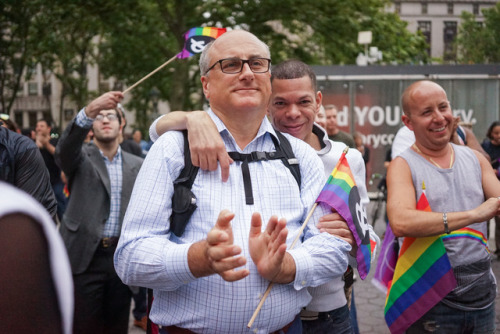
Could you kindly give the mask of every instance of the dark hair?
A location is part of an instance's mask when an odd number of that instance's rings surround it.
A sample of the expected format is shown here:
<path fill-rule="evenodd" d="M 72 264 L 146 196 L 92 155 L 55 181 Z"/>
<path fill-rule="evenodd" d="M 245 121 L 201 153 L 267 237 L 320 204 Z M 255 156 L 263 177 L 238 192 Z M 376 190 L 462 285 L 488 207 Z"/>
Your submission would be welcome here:
<path fill-rule="evenodd" d="M 52 128 L 51 123 L 50 121 L 44 118 L 40 119 L 39 120 L 38 118 L 37 123 L 41 122 L 45 122 L 48 127 Z"/>
<path fill-rule="evenodd" d="M 311 67 L 303 62 L 298 60 L 292 59 L 283 62 L 277 65 L 272 67 L 271 76 L 271 82 L 275 79 L 286 79 L 284 80 L 293 79 L 298 79 L 307 76 L 310 78 L 313 90 L 316 92 L 317 88 L 316 76 Z"/>
<path fill-rule="evenodd" d="M 25 128 L 22 128 L 21 130 L 21 134 L 22 134 L 30 138 L 31 138 L 31 133 L 32 135 L 33 128 L 29 127 Z"/>
<path fill-rule="evenodd" d="M 492 135 L 491 134 L 493 130 L 496 126 L 500 126 L 500 121 L 494 121 L 489 127 L 487 131 L 487 135 L 486 133 L 487 138 L 492 139 Z"/>
<path fill-rule="evenodd" d="M 1 118 L 3 119 L 0 119 L 4 124 L 5 122 L 6 127 L 10 130 L 16 132 L 18 132 L 18 128 L 19 129 L 16 123 L 11 119 L 7 119 Z"/>

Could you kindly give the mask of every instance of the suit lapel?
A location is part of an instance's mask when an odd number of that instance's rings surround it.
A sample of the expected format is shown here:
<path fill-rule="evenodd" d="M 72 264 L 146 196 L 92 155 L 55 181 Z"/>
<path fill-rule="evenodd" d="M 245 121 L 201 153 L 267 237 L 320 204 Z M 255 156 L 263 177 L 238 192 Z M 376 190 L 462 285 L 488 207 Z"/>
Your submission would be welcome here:
<path fill-rule="evenodd" d="M 99 150 L 95 145 L 92 145 L 90 150 L 89 151 L 89 157 L 93 162 L 94 160 L 94 165 L 99 176 L 104 185 L 109 197 L 111 198 L 111 188 L 109 176 L 105 163 L 103 159 L 104 159 Z"/>
<path fill-rule="evenodd" d="M 120 216 L 120 221 L 122 221 L 124 217 L 125 212 L 128 205 L 133 188 L 135 178 L 138 172 L 138 168 L 131 165 L 128 158 L 128 154 L 122 150 L 122 191 L 121 195 Z"/>

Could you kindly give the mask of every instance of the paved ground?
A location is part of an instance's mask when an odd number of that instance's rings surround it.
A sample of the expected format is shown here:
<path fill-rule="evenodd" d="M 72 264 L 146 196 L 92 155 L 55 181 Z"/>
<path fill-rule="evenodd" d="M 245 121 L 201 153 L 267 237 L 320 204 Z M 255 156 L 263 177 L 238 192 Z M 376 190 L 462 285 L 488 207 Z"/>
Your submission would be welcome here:
<path fill-rule="evenodd" d="M 362 281 L 358 278 L 354 286 L 355 296 L 355 300 L 357 311 L 359 329 L 361 334 L 386 334 L 390 333 L 385 323 L 383 315 L 383 311 L 385 300 L 385 296 L 371 284 L 374 270 L 372 270 L 366 279 Z M 497 333 L 500 334 L 500 298 L 497 294 L 496 305 L 496 319 Z M 380 237 L 385 232 L 385 222 L 379 218 L 375 225 L 375 231 Z M 493 270 L 497 279 L 500 278 L 500 260 L 493 260 L 492 263 Z M 131 315 L 131 324 L 129 334 L 144 334 L 142 330 L 133 326 L 132 317 Z M 494 250 L 495 246 L 494 239 L 490 238 L 489 243 L 490 249 Z M 494 237 L 494 221 L 490 227 L 490 236 Z M 371 206 L 367 212 L 371 213 Z"/>

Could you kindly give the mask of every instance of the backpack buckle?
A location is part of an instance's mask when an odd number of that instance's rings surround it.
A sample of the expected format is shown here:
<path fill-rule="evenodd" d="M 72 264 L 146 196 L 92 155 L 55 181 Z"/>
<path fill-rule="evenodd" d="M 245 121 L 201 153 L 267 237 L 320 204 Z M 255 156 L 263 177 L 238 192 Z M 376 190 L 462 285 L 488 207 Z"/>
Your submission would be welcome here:
<path fill-rule="evenodd" d="M 251 160 L 249 161 L 254 161 L 267 160 L 266 152 L 265 152 L 253 151 L 255 152 L 251 152 Z"/>

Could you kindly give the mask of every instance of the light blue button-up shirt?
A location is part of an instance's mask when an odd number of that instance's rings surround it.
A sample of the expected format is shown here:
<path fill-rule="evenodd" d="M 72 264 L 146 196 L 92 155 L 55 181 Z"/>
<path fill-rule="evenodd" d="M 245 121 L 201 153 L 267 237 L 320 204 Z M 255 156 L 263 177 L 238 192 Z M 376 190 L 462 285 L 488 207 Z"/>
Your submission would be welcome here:
<path fill-rule="evenodd" d="M 150 315 L 155 324 L 172 325 L 202 333 L 267 333 L 280 329 L 290 322 L 311 299 L 306 287 L 317 286 L 343 274 L 346 270 L 350 245 L 344 241 L 325 233 L 320 233 L 314 224 L 321 216 L 332 211 L 320 204 L 315 211 L 304 233 L 304 241 L 289 251 L 296 264 L 295 281 L 289 284 L 275 284 L 250 330 L 246 326 L 258 304 L 269 283 L 259 275 L 249 253 L 248 244 L 251 216 L 253 212 L 260 212 L 264 226 L 272 215 L 286 218 L 288 231 L 287 242 L 290 246 L 324 184 L 323 165 L 314 150 L 305 143 L 287 135 L 300 163 L 302 182 L 300 190 L 296 181 L 281 160 L 251 162 L 249 166 L 255 203 L 251 205 L 246 205 L 240 161 L 230 165 L 229 181 L 221 182 L 220 169 L 213 171 L 199 171 L 192 189 L 197 198 L 198 207 L 191 218 L 183 235 L 179 238 L 172 234 L 169 227 L 173 189 L 173 182 L 178 176 L 184 164 L 183 137 L 180 132 L 172 131 L 161 136 L 149 152 L 136 181 L 129 206 L 124 220 L 121 237 L 115 256 L 115 267 L 122 280 L 127 284 L 153 288 L 155 297 Z M 232 224 L 234 243 L 242 248 L 242 254 L 247 260 L 246 268 L 251 272 L 249 276 L 237 282 L 227 282 L 217 275 L 199 278 L 194 277 L 189 270 L 187 255 L 192 244 L 206 238 L 222 209 L 228 209 L 235 214 Z M 275 151 L 271 136 L 275 136 L 275 132 L 268 120 L 264 119 L 255 139 L 242 151 L 220 119 L 213 112 L 208 111 L 218 128 L 228 151 L 247 153 L 254 151 Z"/>

